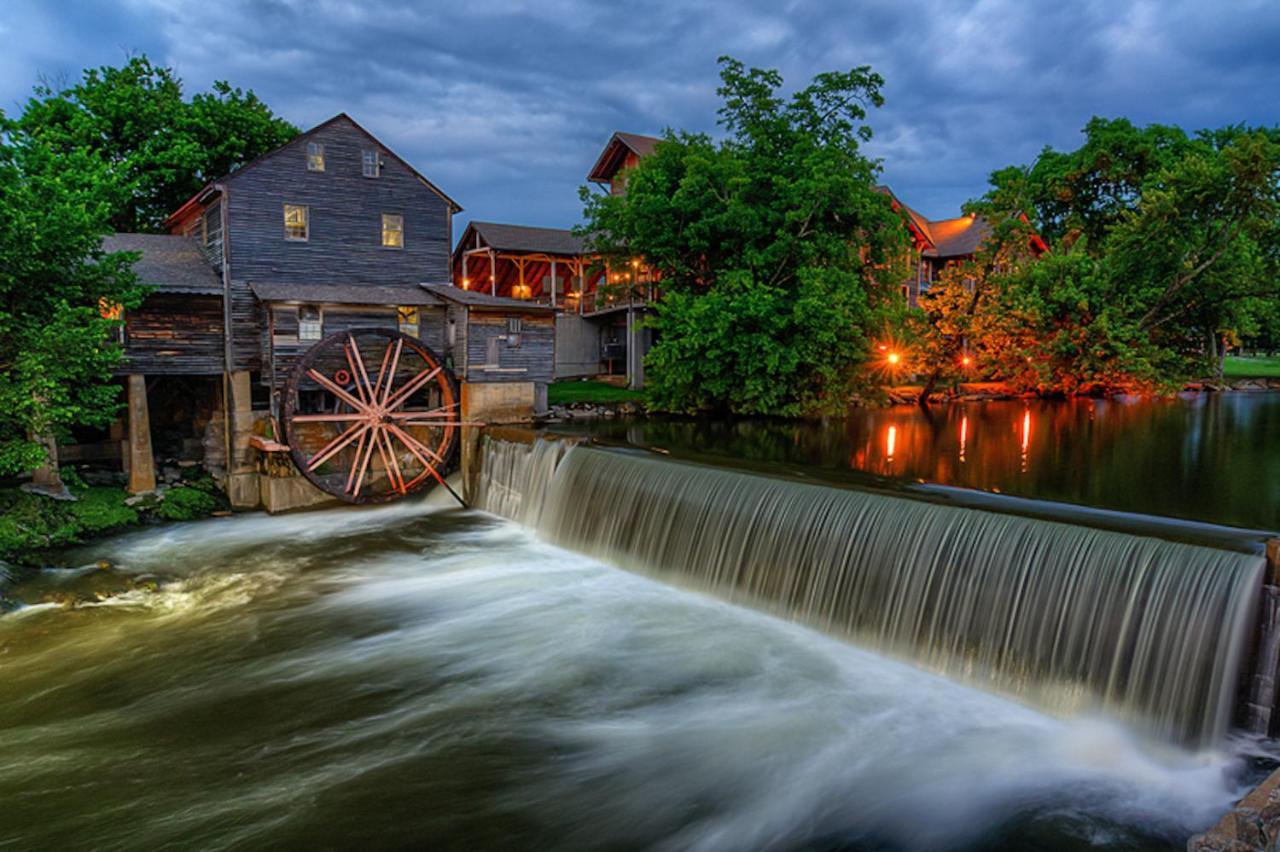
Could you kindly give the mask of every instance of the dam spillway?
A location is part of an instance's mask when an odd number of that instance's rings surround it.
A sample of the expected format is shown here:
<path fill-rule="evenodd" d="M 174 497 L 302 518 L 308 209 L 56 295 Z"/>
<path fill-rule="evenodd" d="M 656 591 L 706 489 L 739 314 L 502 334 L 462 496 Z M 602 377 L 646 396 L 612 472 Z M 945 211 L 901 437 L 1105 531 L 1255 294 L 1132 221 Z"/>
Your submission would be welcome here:
<path fill-rule="evenodd" d="M 560 442 L 487 441 L 475 490 L 479 507 L 529 525 L 550 542 L 627 568 L 775 612 L 938 672 L 1061 714 L 1100 713 L 1127 720 L 1164 739 L 1199 745 L 1218 743 L 1232 725 L 1241 670 L 1252 644 L 1265 566 L 1264 557 L 1152 537 L 814 484 Z"/>

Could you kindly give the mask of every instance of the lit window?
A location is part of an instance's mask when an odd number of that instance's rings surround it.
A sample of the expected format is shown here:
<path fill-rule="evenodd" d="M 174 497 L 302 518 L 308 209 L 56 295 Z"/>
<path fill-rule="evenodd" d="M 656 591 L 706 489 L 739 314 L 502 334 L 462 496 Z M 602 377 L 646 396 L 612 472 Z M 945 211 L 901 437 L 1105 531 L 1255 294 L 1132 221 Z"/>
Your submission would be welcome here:
<path fill-rule="evenodd" d="M 312 305 L 304 305 L 299 307 L 298 314 L 298 340 L 319 340 L 322 336 L 322 317 L 320 307 Z"/>
<path fill-rule="evenodd" d="M 321 172 L 325 171 L 324 145 L 312 142 L 307 144 L 307 167 L 309 171 L 314 171 Z"/>
<path fill-rule="evenodd" d="M 412 306 L 401 306 L 397 308 L 399 330 L 403 333 L 412 336 L 417 336 L 419 328 L 419 308 Z"/>
<path fill-rule="evenodd" d="M 305 241 L 309 239 L 309 219 L 307 205 L 284 204 L 284 236 L 286 240 Z"/>
<path fill-rule="evenodd" d="M 365 178 L 377 178 L 380 174 L 380 163 L 379 154 L 376 149 L 367 149 L 362 151 L 362 173 Z"/>
<path fill-rule="evenodd" d="M 403 216 L 399 214 L 384 214 L 382 216 L 382 245 L 385 247 L 402 248 L 404 244 Z"/>

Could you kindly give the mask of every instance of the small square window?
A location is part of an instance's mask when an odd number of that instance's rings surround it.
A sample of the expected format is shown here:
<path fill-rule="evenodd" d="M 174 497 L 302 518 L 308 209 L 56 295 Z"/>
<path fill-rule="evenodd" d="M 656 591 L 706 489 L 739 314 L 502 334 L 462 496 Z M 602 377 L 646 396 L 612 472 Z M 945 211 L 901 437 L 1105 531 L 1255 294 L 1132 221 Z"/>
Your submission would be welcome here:
<path fill-rule="evenodd" d="M 299 241 L 307 241 L 309 237 L 309 222 L 308 207 L 304 205 L 285 204 L 283 208 L 284 224 L 284 236 L 286 240 Z"/>
<path fill-rule="evenodd" d="M 323 332 L 322 315 L 319 307 L 312 305 L 301 305 L 298 310 L 298 339 L 312 341 L 321 339 Z"/>
<path fill-rule="evenodd" d="M 378 178 L 380 175 L 380 161 L 379 152 L 375 149 L 367 149 L 362 151 L 362 173 L 365 178 Z"/>
<path fill-rule="evenodd" d="M 309 171 L 321 172 L 325 171 L 325 166 L 324 145 L 317 143 L 311 142 L 307 144 L 307 167 Z"/>
<path fill-rule="evenodd" d="M 397 308 L 399 330 L 403 333 L 412 336 L 417 336 L 419 329 L 419 309 L 414 306 L 401 306 Z"/>
<path fill-rule="evenodd" d="M 404 244 L 404 229 L 403 216 L 399 214 L 384 214 L 382 216 L 382 247 L 403 248 Z"/>
<path fill-rule="evenodd" d="M 508 347 L 513 348 L 517 348 L 521 345 L 522 327 L 522 319 L 518 317 L 512 317 L 507 319 L 507 332 L 506 339 Z"/>

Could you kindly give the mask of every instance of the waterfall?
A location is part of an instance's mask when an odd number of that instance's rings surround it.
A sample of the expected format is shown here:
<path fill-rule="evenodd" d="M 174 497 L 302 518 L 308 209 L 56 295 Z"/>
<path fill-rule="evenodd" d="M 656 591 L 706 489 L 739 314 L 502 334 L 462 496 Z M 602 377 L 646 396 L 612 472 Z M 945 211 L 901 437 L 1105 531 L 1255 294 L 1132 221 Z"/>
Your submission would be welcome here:
<path fill-rule="evenodd" d="M 539 441 L 529 445 L 488 442 L 476 505 L 532 526 L 548 541 L 635 570 L 782 614 L 924 667 L 1063 714 L 1099 712 L 1129 720 L 1160 736 L 1188 744 L 1212 744 L 1225 734 L 1232 720 L 1237 683 L 1252 633 L 1264 568 L 1263 557 L 1125 533 L 788 480 L 622 452 Z"/>

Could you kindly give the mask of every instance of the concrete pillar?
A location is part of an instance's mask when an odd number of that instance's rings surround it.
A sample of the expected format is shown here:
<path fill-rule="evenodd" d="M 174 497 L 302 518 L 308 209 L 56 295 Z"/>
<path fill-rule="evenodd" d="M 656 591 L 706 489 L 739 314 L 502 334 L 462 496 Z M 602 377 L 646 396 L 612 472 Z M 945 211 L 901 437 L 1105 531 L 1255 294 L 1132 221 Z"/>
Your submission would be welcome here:
<path fill-rule="evenodd" d="M 145 376 L 130 374 L 127 378 L 128 400 L 128 490 L 133 494 L 147 493 L 155 490 L 156 484 Z"/>
<path fill-rule="evenodd" d="M 252 380 L 249 371 L 237 371 L 230 374 L 228 383 L 230 391 L 231 458 L 227 460 L 228 479 L 227 484 L 228 497 L 233 508 L 242 509 L 256 508 L 261 503 L 259 477 L 254 454 L 250 442 L 256 417 L 252 409 Z"/>

